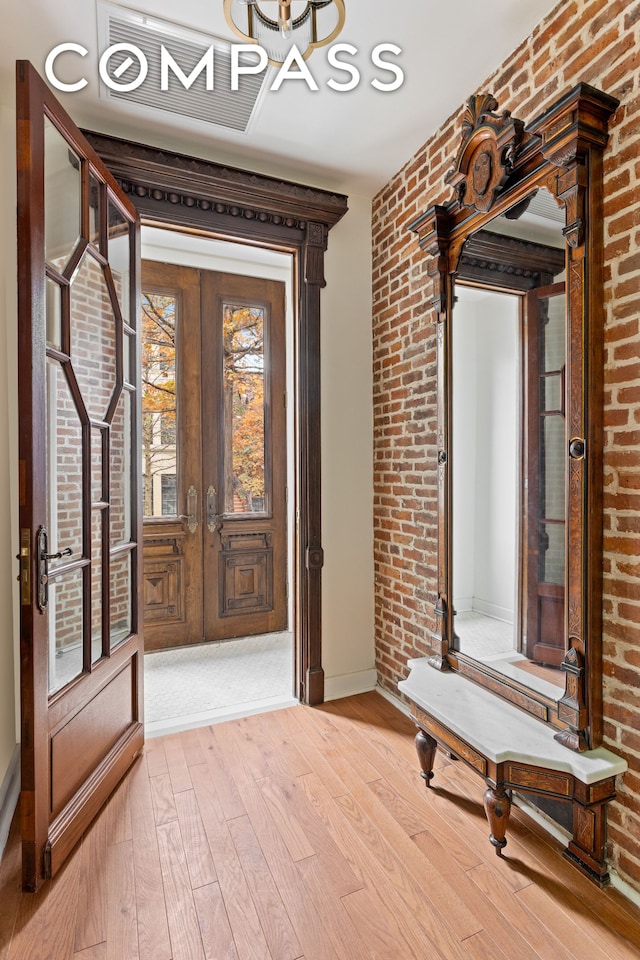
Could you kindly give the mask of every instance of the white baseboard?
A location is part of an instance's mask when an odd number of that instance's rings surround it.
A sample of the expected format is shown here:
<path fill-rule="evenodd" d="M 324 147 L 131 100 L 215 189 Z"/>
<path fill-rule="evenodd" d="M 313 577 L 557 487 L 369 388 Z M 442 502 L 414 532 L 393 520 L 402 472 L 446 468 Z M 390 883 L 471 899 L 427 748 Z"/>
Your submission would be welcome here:
<path fill-rule="evenodd" d="M 372 691 L 376 688 L 378 672 L 374 669 L 333 677 L 325 678 L 324 691 L 324 700 L 328 701 Z"/>
<path fill-rule="evenodd" d="M 402 713 L 406 716 L 410 718 L 410 710 L 407 704 L 398 697 L 395 696 L 386 689 L 379 685 L 376 685 L 376 692 L 386 699 Z"/>
<path fill-rule="evenodd" d="M 0 859 L 4 851 L 12 821 L 18 801 L 20 792 L 20 745 L 16 744 L 8 769 L 0 787 Z"/>
<path fill-rule="evenodd" d="M 454 600 L 454 608 L 457 613 L 468 612 L 472 611 L 473 607 L 473 597 L 464 597 L 460 598 L 456 597 Z"/>
<path fill-rule="evenodd" d="M 485 615 L 508 623 L 513 623 L 513 610 L 495 604 L 491 602 L 474 597 L 472 603 L 472 609 Z"/>

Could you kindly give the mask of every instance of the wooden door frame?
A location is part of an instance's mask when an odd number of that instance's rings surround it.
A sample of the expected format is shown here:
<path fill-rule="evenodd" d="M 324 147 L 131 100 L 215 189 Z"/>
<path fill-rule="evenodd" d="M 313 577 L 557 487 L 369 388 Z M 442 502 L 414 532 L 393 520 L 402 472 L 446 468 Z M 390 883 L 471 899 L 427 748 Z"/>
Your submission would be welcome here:
<path fill-rule="evenodd" d="M 324 701 L 324 674 L 322 666 L 322 642 L 321 577 L 324 558 L 321 534 L 320 339 L 320 293 L 325 284 L 324 259 L 329 231 L 347 211 L 347 197 L 304 185 L 269 177 L 90 131 L 82 131 L 137 209 L 144 223 L 188 230 L 220 239 L 241 241 L 294 254 L 295 321 L 296 517 L 294 576 L 298 695 L 301 702 L 313 705 Z"/>

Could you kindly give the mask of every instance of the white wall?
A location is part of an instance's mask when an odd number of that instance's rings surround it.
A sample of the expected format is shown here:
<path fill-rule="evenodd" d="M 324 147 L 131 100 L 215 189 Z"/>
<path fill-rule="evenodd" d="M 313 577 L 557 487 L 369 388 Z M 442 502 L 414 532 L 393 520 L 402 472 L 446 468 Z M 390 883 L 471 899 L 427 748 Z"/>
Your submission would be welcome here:
<path fill-rule="evenodd" d="M 459 433 L 454 435 L 454 508 L 464 517 L 473 517 L 473 533 L 454 518 L 455 553 L 454 586 L 456 606 L 465 610 L 464 600 L 472 597 L 471 607 L 512 623 L 514 614 L 517 546 L 518 438 L 518 301 L 516 297 L 500 294 L 470 291 L 459 284 L 456 290 L 458 298 L 454 314 L 454 411 Z"/>
<path fill-rule="evenodd" d="M 16 216 L 15 127 L 14 91 L 3 86 L 0 95 L 0 302 L 1 308 L 0 333 L 0 671 L 0 851 L 3 837 L 3 787 L 8 788 L 16 744 L 19 716 L 16 709 L 17 637 L 18 592 L 16 583 L 18 542 L 17 476 L 18 472 L 17 441 L 17 353 Z"/>
<path fill-rule="evenodd" d="M 322 525 L 325 560 L 323 575 L 323 663 L 327 699 L 376 686 L 373 620 L 373 393 L 371 314 L 371 202 L 366 198 L 349 196 L 349 212 L 330 232 L 325 267 L 327 286 L 323 291 L 321 306 L 322 408 Z"/>
<path fill-rule="evenodd" d="M 476 442 L 477 434 L 475 418 L 469 415 L 469 411 L 475 411 L 477 388 L 477 329 L 475 304 L 464 299 L 462 293 L 457 291 L 458 300 L 454 309 L 453 334 L 453 468 L 454 472 L 452 529 L 453 537 L 455 608 L 458 613 L 472 610 L 475 586 L 475 551 L 471 548 L 476 539 L 476 498 L 473 485 L 476 470 L 477 456 Z"/>

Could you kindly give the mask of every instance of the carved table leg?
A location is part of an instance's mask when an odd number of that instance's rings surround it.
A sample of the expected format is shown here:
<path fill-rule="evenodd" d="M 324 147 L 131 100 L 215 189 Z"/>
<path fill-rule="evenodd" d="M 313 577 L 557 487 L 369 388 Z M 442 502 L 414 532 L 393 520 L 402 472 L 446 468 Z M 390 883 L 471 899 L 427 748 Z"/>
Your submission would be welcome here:
<path fill-rule="evenodd" d="M 489 787 L 484 794 L 484 807 L 491 831 L 490 836 L 490 841 L 499 856 L 507 842 L 505 835 L 511 808 L 511 798 L 503 786 L 498 785 L 494 788 Z"/>
<path fill-rule="evenodd" d="M 437 746 L 437 742 L 423 731 L 419 730 L 416 736 L 415 741 L 416 747 L 421 768 L 421 776 L 425 780 L 427 787 L 430 787 L 430 782 L 433 777 L 433 767 Z"/>

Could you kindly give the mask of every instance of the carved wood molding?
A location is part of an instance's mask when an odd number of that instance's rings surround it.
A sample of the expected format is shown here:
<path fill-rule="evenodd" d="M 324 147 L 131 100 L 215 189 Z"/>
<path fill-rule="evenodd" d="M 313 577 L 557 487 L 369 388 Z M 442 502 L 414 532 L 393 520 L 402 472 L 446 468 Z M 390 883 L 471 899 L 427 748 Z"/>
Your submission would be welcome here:
<path fill-rule="evenodd" d="M 499 104 L 491 94 L 485 93 L 471 97 L 468 101 L 462 121 L 462 142 L 452 170 L 446 175 L 446 181 L 454 187 L 456 197 L 462 205 L 484 212 L 488 211 L 513 170 L 517 153 L 524 133 L 524 123 L 512 117 L 509 111 L 505 110 L 500 114 L 494 113 Z"/>
<path fill-rule="evenodd" d="M 458 264 L 457 275 L 460 279 L 477 280 L 495 285 L 524 291 L 550 283 L 565 267 L 565 250 L 494 233 L 488 230 L 479 230 L 466 241 Z"/>
<path fill-rule="evenodd" d="M 309 218 L 330 228 L 339 221 L 348 208 L 346 196 L 267 176 L 120 139 L 91 131 L 84 131 L 85 136 L 132 199 L 196 208 L 203 211 L 293 229 L 304 229 Z M 171 170 L 171 185 L 166 184 Z"/>
<path fill-rule="evenodd" d="M 347 196 L 243 170 L 90 131 L 84 134 L 131 198 L 141 215 L 152 222 L 193 229 L 202 233 L 286 249 L 295 253 L 294 266 L 297 295 L 295 360 L 297 373 L 296 410 L 298 437 L 296 453 L 299 482 L 299 527 L 295 546 L 297 641 L 299 645 L 298 672 L 300 700 L 313 705 L 324 700 L 324 674 L 322 668 L 322 604 L 320 370 L 320 295 L 324 282 L 324 261 L 328 231 L 347 213 Z"/>
<path fill-rule="evenodd" d="M 437 309 L 438 453 L 446 455 L 451 443 L 451 318 L 454 278 L 518 292 L 551 284 L 566 265 L 567 329 L 566 399 L 568 438 L 581 440 L 583 454 L 567 456 L 567 554 L 565 584 L 566 622 L 564 640 L 565 695 L 557 702 L 549 701 L 549 722 L 564 729 L 557 739 L 574 750 L 597 746 L 602 740 L 602 688 L 601 665 L 602 631 L 601 579 L 602 523 L 602 385 L 603 315 L 602 153 L 607 142 L 608 122 L 619 101 L 585 84 L 577 84 L 526 128 L 506 111 L 498 114 L 496 101 L 489 93 L 470 98 L 463 118 L 460 148 L 446 181 L 454 187 L 454 196 L 446 206 L 431 206 L 408 225 L 430 260 L 427 270 L 433 290 L 425 290 L 425 299 Z M 451 591 L 452 570 L 451 517 L 453 486 L 449 462 L 438 462 L 438 582 L 433 665 L 441 669 L 443 662 L 460 671 L 462 660 L 456 653 Z M 503 214 L 516 219 L 534 192 L 544 186 L 565 213 L 562 250 L 492 234 L 490 220 Z"/>

